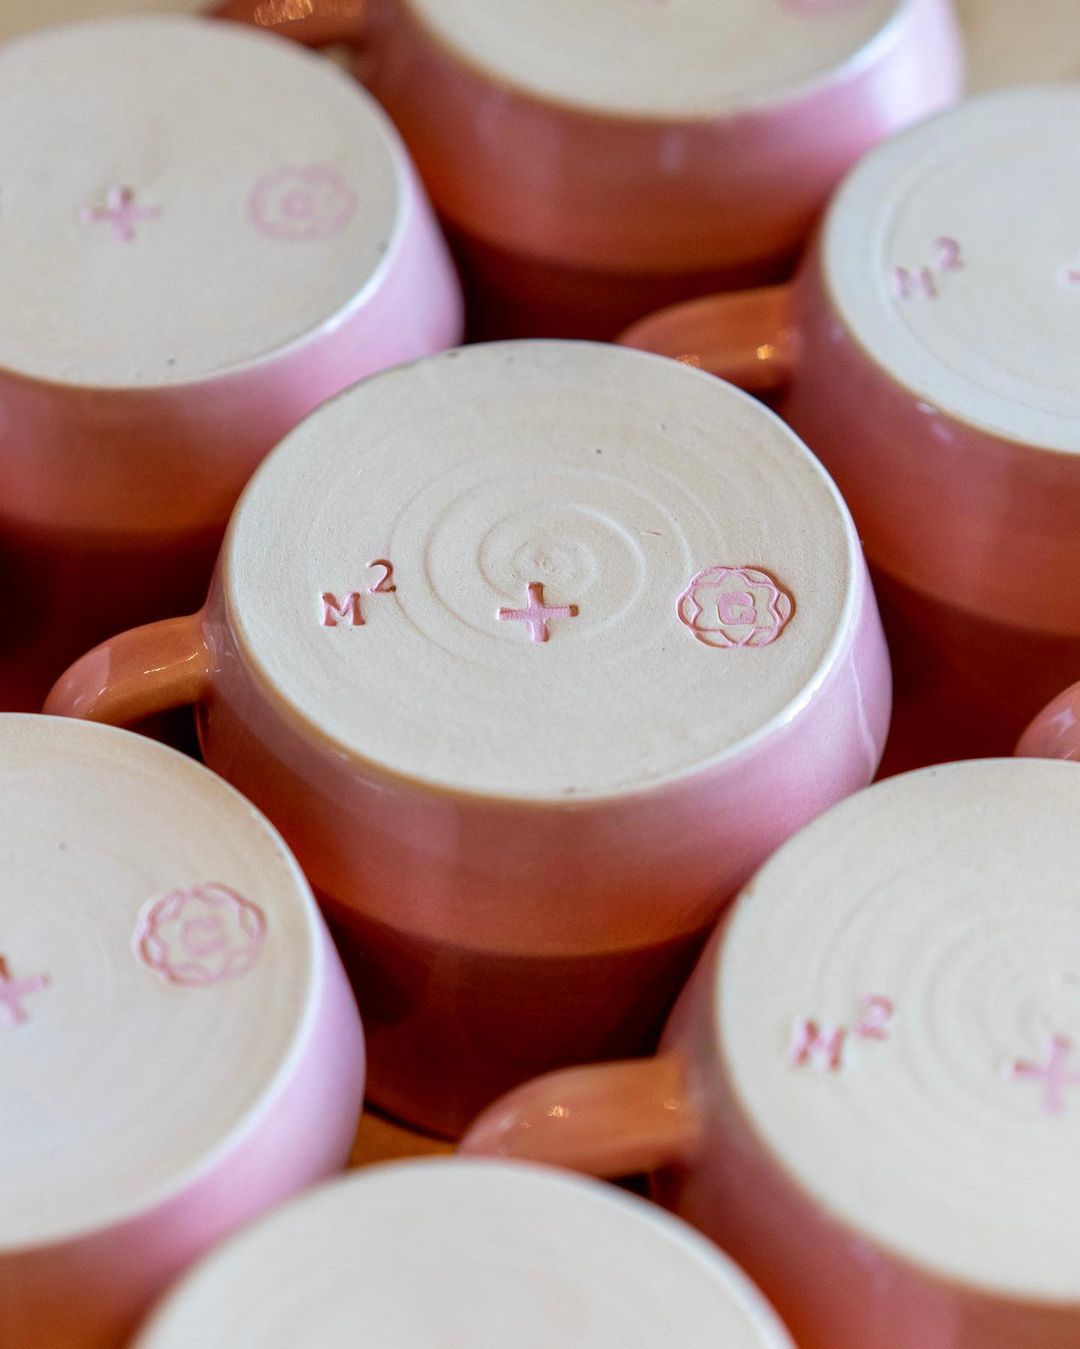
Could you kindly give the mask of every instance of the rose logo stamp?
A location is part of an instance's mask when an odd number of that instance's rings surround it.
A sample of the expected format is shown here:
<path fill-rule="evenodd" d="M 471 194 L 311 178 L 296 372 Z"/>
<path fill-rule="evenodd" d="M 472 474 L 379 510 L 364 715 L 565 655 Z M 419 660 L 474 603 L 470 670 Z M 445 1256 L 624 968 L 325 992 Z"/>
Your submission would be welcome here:
<path fill-rule="evenodd" d="M 149 903 L 140 917 L 135 934 L 135 950 L 142 961 L 168 982 L 185 987 L 206 987 L 236 979 L 253 968 L 265 939 L 266 919 L 261 909 L 224 885 L 209 883 L 173 891 Z"/>
<path fill-rule="evenodd" d="M 249 199 L 249 216 L 255 228 L 267 237 L 295 242 L 307 242 L 329 238 L 340 232 L 353 219 L 357 206 L 356 194 L 337 171 L 328 167 L 313 166 L 277 170 L 266 175 L 255 184 Z"/>
<path fill-rule="evenodd" d="M 757 648 L 771 645 L 781 636 L 794 611 L 794 600 L 773 578 L 759 569 L 746 567 L 713 566 L 698 573 L 678 600 L 677 610 L 680 621 L 692 631 L 697 640 L 709 646 L 725 649 L 742 647 Z"/>

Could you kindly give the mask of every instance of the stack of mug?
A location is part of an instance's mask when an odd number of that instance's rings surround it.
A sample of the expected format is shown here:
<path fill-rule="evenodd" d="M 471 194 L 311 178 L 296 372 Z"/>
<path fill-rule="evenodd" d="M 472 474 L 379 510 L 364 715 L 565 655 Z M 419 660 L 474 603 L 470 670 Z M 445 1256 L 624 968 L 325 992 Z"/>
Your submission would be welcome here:
<path fill-rule="evenodd" d="M 1079 689 L 1080 639 L 1080 243 L 1070 211 L 1080 185 L 1080 85 L 1032 86 L 961 101 L 961 45 L 949 0 L 525 0 L 509 8 L 486 0 L 233 0 L 219 17 L 125 16 L 41 29 L 0 44 L 0 784 L 0 1349 L 344 1349 L 362 1339 L 397 1349 L 622 1349 L 664 1343 L 761 1349 L 1060 1349 L 1080 1343 L 1080 1198 L 1068 1178 L 1080 1132 L 1080 889 L 1067 847 L 1080 786 Z M 342 1177 L 364 1100 L 460 1153 Z M 653 1202 L 600 1182 L 649 1174 Z"/>

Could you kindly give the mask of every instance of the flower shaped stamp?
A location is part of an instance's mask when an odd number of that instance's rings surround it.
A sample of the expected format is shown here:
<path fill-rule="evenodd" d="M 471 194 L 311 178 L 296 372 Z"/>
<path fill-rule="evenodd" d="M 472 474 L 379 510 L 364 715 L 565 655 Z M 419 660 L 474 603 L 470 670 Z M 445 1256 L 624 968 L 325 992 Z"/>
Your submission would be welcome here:
<path fill-rule="evenodd" d="M 313 166 L 277 170 L 266 175 L 255 184 L 249 199 L 249 216 L 255 228 L 268 237 L 296 242 L 314 241 L 331 237 L 341 231 L 354 216 L 357 205 L 356 194 L 337 171 L 328 167 Z"/>
<path fill-rule="evenodd" d="M 759 569 L 746 567 L 713 566 L 698 573 L 680 597 L 677 608 L 679 619 L 703 643 L 716 648 L 761 647 L 770 645 L 780 637 L 794 610 L 793 599 L 773 578 Z"/>
<path fill-rule="evenodd" d="M 266 934 L 266 918 L 257 906 L 222 884 L 208 883 L 173 891 L 145 906 L 135 932 L 135 950 L 144 963 L 170 983 L 188 987 L 206 987 L 238 978 L 255 965 Z"/>

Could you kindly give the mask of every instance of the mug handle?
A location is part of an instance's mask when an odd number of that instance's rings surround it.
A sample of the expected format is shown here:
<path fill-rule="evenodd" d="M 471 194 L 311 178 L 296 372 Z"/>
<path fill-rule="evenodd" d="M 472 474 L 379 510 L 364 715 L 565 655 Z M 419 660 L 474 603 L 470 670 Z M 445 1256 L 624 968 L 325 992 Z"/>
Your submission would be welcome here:
<path fill-rule="evenodd" d="M 210 688 L 210 655 L 205 635 L 204 615 L 198 614 L 160 621 L 125 632 L 104 642 L 79 659 L 56 681 L 44 705 L 43 713 L 123 726 L 162 712 L 203 701 Z"/>
<path fill-rule="evenodd" d="M 1038 713 L 1022 734 L 1014 752 L 1017 757 L 1046 758 L 1080 761 L 1080 682 L 1068 688 Z"/>
<path fill-rule="evenodd" d="M 367 0 L 222 0 L 210 10 L 210 17 L 244 23 L 271 31 L 304 45 L 317 48 L 338 45 L 356 48 L 361 45 Z"/>
<path fill-rule="evenodd" d="M 485 1110 L 473 1123 L 458 1146 L 459 1155 L 512 1159 L 550 1164 L 609 1179 L 647 1172 L 691 1158 L 702 1136 L 702 1114 L 682 1061 L 673 1054 L 653 1058 L 581 1067 L 546 1074 L 513 1090 Z"/>
<path fill-rule="evenodd" d="M 790 285 L 781 285 L 700 298 L 663 309 L 635 323 L 616 339 L 619 344 L 664 355 L 712 373 L 758 396 L 777 392 L 789 384 L 797 359 L 796 338 L 790 315 Z"/>

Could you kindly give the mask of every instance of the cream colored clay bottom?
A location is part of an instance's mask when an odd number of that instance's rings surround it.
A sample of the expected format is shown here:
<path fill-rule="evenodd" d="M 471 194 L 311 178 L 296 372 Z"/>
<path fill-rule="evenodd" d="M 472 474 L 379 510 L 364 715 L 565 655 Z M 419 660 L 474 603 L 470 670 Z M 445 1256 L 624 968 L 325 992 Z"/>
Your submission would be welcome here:
<path fill-rule="evenodd" d="M 738 754 L 787 721 L 810 699 L 848 641 L 861 598 L 862 570 L 851 522 L 830 480 L 793 434 L 755 401 L 696 370 L 626 349 L 576 343 L 491 344 L 450 353 L 370 379 L 317 412 L 265 463 L 240 503 L 226 546 L 224 576 L 229 612 L 246 659 L 278 698 L 317 733 L 391 774 L 456 789 L 533 799 L 571 799 L 637 790 Z"/>

